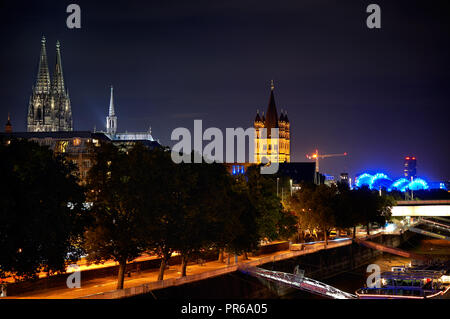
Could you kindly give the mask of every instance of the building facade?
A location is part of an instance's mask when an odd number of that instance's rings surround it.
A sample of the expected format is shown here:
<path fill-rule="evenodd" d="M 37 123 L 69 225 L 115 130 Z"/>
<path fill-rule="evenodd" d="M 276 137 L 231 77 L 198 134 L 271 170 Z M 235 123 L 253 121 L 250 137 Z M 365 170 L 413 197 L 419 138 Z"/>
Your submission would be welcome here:
<path fill-rule="evenodd" d="M 58 40 L 56 44 L 56 61 L 52 81 L 51 79 L 48 66 L 46 48 L 46 41 L 44 36 L 41 41 L 41 48 L 37 78 L 36 83 L 32 88 L 32 93 L 30 97 L 27 118 L 27 132 L 44 132 L 67 131 L 73 131 L 73 126 L 70 98 L 68 92 L 65 88 L 61 58 L 60 45 Z"/>
<path fill-rule="evenodd" d="M 406 156 L 404 162 L 404 175 L 407 180 L 410 180 L 416 178 L 416 165 L 417 161 L 415 157 L 413 156 Z"/>
<path fill-rule="evenodd" d="M 280 116 L 278 116 L 274 95 L 274 85 L 272 80 L 268 107 L 265 115 L 260 116 L 258 111 L 254 121 L 255 135 L 255 144 L 254 162 L 258 164 L 264 162 L 264 158 L 266 158 L 268 162 L 277 162 L 281 163 L 286 162 L 290 162 L 290 123 L 286 112 L 281 111 Z M 272 129 L 278 129 L 278 136 L 272 136 Z"/>

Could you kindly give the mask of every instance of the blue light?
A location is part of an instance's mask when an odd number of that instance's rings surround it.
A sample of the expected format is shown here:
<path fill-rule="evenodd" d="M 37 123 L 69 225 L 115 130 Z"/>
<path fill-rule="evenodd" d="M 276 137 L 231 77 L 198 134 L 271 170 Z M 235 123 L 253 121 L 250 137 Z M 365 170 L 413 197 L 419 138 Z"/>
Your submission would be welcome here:
<path fill-rule="evenodd" d="M 440 189 L 446 189 L 445 183 L 439 182 L 429 183 L 422 178 L 417 178 L 411 181 L 405 178 L 400 178 L 392 182 L 392 181 L 387 174 L 381 172 L 372 175 L 367 173 L 364 173 L 356 177 L 355 184 L 357 188 L 367 185 L 371 189 L 377 189 L 384 188 L 388 191 L 397 190 L 404 192 L 408 190 L 417 190 Z"/>
<path fill-rule="evenodd" d="M 393 189 L 401 190 L 405 188 L 410 182 L 405 178 L 400 178 L 393 183 L 388 190 L 389 191 L 391 191 Z"/>
<path fill-rule="evenodd" d="M 370 189 L 374 189 L 375 188 L 374 185 L 378 180 L 380 180 L 379 184 L 380 184 L 379 186 L 386 188 L 391 184 L 390 182 L 386 183 L 386 181 L 392 181 L 386 174 L 382 173 L 375 173 L 377 174 L 373 175 L 370 181 L 369 186 Z M 384 183 L 383 181 L 384 179 Z"/>
<path fill-rule="evenodd" d="M 365 173 L 357 177 L 356 178 L 356 186 L 359 187 L 363 186 L 364 185 L 370 185 L 370 182 L 373 177 L 373 176 L 367 173 Z"/>
<path fill-rule="evenodd" d="M 424 180 L 420 178 L 417 178 L 409 183 L 405 188 L 406 190 L 406 188 L 410 190 L 416 190 L 425 189 L 429 189 L 428 183 Z"/>

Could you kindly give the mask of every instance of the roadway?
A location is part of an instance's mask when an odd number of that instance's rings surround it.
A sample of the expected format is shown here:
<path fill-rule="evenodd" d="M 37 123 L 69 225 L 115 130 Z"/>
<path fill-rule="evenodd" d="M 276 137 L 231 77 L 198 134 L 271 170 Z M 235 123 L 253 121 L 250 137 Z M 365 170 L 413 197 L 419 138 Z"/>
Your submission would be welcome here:
<path fill-rule="evenodd" d="M 81 272 L 81 288 L 74 288 L 70 289 L 64 286 L 25 293 L 19 295 L 3 298 L 20 299 L 69 299 L 80 298 L 105 292 L 115 291 L 117 283 L 117 276 L 112 276 L 83 281 L 83 276 Z M 249 260 L 243 260 L 243 256 L 239 256 L 238 261 L 239 264 L 254 264 L 272 257 L 277 260 L 282 259 L 284 254 L 288 258 L 292 258 L 291 254 L 302 254 L 322 249 L 324 249 L 324 241 L 319 241 L 312 243 L 308 243 L 306 250 L 297 252 L 289 250 L 279 251 L 273 253 L 256 256 L 249 256 Z M 234 258 L 232 256 L 230 266 L 225 262 L 214 261 L 206 262 L 202 264 L 193 263 L 189 263 L 187 269 L 187 276 L 211 273 L 221 269 L 226 272 L 228 268 L 230 273 L 235 271 L 237 266 L 234 262 Z M 156 282 L 158 277 L 159 269 L 152 269 L 148 270 L 144 270 L 139 273 L 131 273 L 131 277 L 125 275 L 124 288 L 134 287 L 149 283 Z M 180 269 L 180 264 L 175 266 L 170 266 L 165 272 L 164 279 L 180 278 L 181 274 Z M 347 244 L 343 238 L 335 240 L 330 240 L 327 249 Z M 88 267 L 100 267 L 106 265 L 81 265 L 87 269 L 91 269 Z M 144 258 L 158 258 L 144 255 L 141 260 L 147 260 Z M 349 245 L 352 239 L 347 239 Z M 107 264 L 114 265 L 114 261 Z M 360 233 L 358 236 L 364 237 Z"/>

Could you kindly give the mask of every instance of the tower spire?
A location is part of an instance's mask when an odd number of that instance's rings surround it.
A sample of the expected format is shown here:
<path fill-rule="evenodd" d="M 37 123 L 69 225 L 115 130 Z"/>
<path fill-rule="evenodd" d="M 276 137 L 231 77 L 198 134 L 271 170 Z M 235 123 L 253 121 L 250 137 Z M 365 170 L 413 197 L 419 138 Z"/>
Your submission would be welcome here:
<path fill-rule="evenodd" d="M 46 40 L 44 35 L 41 40 L 41 50 L 39 64 L 38 74 L 36 82 L 35 91 L 35 93 L 50 93 L 50 76 L 48 66 L 46 51 Z"/>
<path fill-rule="evenodd" d="M 58 40 L 56 43 L 56 61 L 54 73 L 53 78 L 52 89 L 52 93 L 55 94 L 61 94 L 61 95 L 65 94 L 64 81 L 62 67 L 61 58 L 60 47 L 60 43 Z"/>
<path fill-rule="evenodd" d="M 115 134 L 117 130 L 117 118 L 115 115 L 114 105 L 113 94 L 113 86 L 111 85 L 110 105 L 109 106 L 109 114 L 106 118 L 106 125 L 107 133 L 111 134 Z"/>
<path fill-rule="evenodd" d="M 115 116 L 114 104 L 113 95 L 113 86 L 111 85 L 110 101 L 109 110 L 109 116 Z"/>
<path fill-rule="evenodd" d="M 8 115 L 7 122 L 5 126 L 5 133 L 12 133 L 12 126 L 10 120 L 10 114 L 8 111 Z"/>

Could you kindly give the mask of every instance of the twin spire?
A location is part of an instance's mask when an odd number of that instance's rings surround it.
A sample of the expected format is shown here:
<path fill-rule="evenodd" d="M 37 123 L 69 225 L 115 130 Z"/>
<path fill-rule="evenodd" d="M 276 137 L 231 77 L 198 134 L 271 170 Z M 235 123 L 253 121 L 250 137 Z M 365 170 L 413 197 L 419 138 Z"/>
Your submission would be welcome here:
<path fill-rule="evenodd" d="M 30 97 L 27 120 L 27 131 L 31 132 L 42 131 L 72 131 L 72 115 L 69 95 L 65 88 L 61 59 L 60 44 L 58 40 L 56 43 L 56 61 L 52 80 L 51 78 L 48 65 L 46 49 L 46 39 L 44 35 L 41 40 L 41 46 L 38 71 L 36 82 L 32 89 L 32 93 Z"/>
<path fill-rule="evenodd" d="M 54 82 L 50 83 L 50 76 L 47 59 L 46 48 L 46 40 L 44 35 L 41 40 L 41 50 L 40 57 L 38 74 L 35 89 L 34 87 L 34 92 L 38 94 L 41 93 L 48 93 L 59 94 L 63 95 L 68 93 L 65 91 L 63 75 L 60 48 L 60 44 L 58 40 L 56 43 L 56 60 L 54 73 L 53 77 L 53 81 Z"/>

